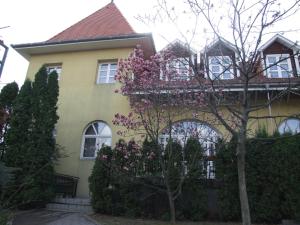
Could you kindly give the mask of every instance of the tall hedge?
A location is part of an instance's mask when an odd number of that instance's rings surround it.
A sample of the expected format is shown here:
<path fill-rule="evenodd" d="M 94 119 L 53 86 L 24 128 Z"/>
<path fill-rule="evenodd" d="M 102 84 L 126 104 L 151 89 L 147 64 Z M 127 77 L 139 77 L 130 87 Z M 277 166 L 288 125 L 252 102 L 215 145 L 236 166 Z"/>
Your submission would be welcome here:
<path fill-rule="evenodd" d="M 300 206 L 300 150 L 300 136 L 287 134 L 283 136 L 276 134 L 268 136 L 265 131 L 260 131 L 255 138 L 252 138 L 247 141 L 246 172 L 247 189 L 252 220 L 256 222 L 279 222 L 283 219 L 295 219 L 299 218 Z M 218 151 L 216 164 L 217 178 L 221 180 L 223 184 L 218 193 L 220 206 L 222 215 L 225 220 L 240 220 L 240 213 L 238 191 L 238 182 L 235 149 L 236 145 L 234 139 L 230 143 L 221 145 Z"/>
<path fill-rule="evenodd" d="M 36 73 L 34 82 L 26 80 L 19 93 L 13 105 L 13 111 L 10 123 L 10 127 L 5 138 L 7 146 L 5 152 L 5 162 L 7 166 L 19 168 L 16 174 L 14 182 L 6 192 L 5 197 L 10 204 L 17 205 L 41 203 L 43 204 L 51 199 L 54 195 L 54 162 L 57 157 L 57 147 L 53 135 L 53 131 L 58 118 L 57 114 L 58 86 L 57 76 L 56 72 L 48 74 L 44 66 Z"/>
<path fill-rule="evenodd" d="M 163 178 L 161 177 L 162 171 L 160 170 L 158 153 L 155 145 L 146 139 L 139 151 L 132 140 L 128 143 L 122 140 L 118 141 L 115 148 L 106 147 L 102 147 L 99 152 L 91 175 L 89 178 L 89 182 L 92 199 L 92 204 L 94 211 L 114 215 L 124 215 L 132 217 L 143 217 L 161 219 L 169 219 L 169 208 L 167 196 L 164 190 L 165 186 Z M 199 180 L 204 174 L 201 160 L 203 160 L 203 150 L 199 142 L 191 139 L 184 150 L 177 142 L 169 143 L 164 156 L 164 160 L 168 160 L 169 174 L 173 186 L 175 187 L 179 179 L 181 171 L 180 167 L 184 166 L 183 159 L 183 151 L 187 151 L 187 166 L 190 171 L 182 187 L 182 195 L 175 202 L 177 210 L 177 219 L 202 220 L 206 214 L 207 196 L 204 187 Z"/>

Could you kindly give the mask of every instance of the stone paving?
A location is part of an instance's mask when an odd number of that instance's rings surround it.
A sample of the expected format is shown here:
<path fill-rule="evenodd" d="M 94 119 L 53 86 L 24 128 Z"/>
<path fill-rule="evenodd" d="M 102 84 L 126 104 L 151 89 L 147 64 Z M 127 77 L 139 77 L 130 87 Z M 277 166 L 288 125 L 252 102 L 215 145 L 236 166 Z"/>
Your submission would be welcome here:
<path fill-rule="evenodd" d="M 97 224 L 88 219 L 87 219 L 85 215 L 81 213 L 63 212 L 52 211 L 44 210 L 32 210 L 28 211 L 25 211 L 16 215 L 13 221 L 13 225 L 97 225 Z"/>

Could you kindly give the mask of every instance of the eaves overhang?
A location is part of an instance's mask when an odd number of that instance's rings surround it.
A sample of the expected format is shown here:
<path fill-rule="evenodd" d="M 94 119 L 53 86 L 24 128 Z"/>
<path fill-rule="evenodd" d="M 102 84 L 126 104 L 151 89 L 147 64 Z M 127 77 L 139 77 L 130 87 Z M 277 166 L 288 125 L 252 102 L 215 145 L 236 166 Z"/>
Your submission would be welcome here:
<path fill-rule="evenodd" d="M 155 53 L 156 51 L 152 35 L 151 33 L 147 33 L 143 34 L 136 34 L 117 36 L 102 37 L 91 39 L 72 40 L 57 42 L 48 42 L 50 41 L 42 42 L 32 43 L 11 45 L 18 53 L 28 60 L 30 59 L 30 56 L 35 55 L 57 53 L 69 52 L 82 51 L 94 50 L 107 49 L 112 49 L 134 47 L 141 45 L 146 57 Z"/>

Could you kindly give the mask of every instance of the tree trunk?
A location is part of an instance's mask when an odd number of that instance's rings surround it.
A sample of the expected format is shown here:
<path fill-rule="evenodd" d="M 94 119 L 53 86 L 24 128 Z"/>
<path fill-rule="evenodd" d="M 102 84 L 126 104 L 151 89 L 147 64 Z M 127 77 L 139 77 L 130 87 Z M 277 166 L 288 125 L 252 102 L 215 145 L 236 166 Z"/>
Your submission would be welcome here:
<path fill-rule="evenodd" d="M 245 164 L 246 144 L 246 134 L 242 133 L 244 134 L 239 134 L 237 148 L 237 157 L 238 175 L 239 195 L 240 199 L 242 222 L 243 225 L 251 225 L 251 219 L 247 193 L 246 184 Z"/>
<path fill-rule="evenodd" d="M 167 192 L 169 203 L 170 217 L 170 221 L 172 224 L 176 224 L 176 217 L 175 206 L 172 194 L 170 189 L 167 186 Z"/>

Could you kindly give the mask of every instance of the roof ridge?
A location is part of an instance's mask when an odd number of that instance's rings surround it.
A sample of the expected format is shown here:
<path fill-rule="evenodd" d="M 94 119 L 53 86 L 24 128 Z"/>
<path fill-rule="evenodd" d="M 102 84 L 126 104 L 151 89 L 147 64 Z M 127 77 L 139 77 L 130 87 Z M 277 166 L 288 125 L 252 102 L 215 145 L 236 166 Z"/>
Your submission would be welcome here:
<path fill-rule="evenodd" d="M 130 33 L 135 34 L 136 32 L 135 31 L 121 12 L 114 2 L 112 1 L 103 7 L 99 9 L 93 13 L 80 20 L 52 37 L 50 39 L 46 40 L 46 42 L 61 41 L 65 41 L 63 40 L 59 40 L 62 39 L 75 40 L 84 38 L 88 38 L 87 37 L 77 37 L 79 38 L 63 37 L 66 36 L 70 36 L 74 29 L 78 34 L 78 32 L 77 28 L 80 27 L 79 31 L 86 31 L 87 33 L 86 26 L 95 25 L 97 25 L 95 19 L 102 17 L 106 14 L 108 10 L 113 10 L 114 14 L 112 13 L 107 16 L 109 16 L 114 17 L 112 16 L 117 16 L 117 18 L 121 19 L 123 23 L 122 25 L 128 26 L 124 28 L 127 31 L 124 31 L 124 35 Z M 93 38 L 94 36 L 94 38 L 102 36 L 112 36 L 115 34 L 107 35 L 99 35 L 101 33 L 100 31 L 98 35 L 97 34 L 96 35 L 97 30 L 94 30 Z M 106 21 L 102 22 L 105 26 L 111 25 L 111 21 Z M 81 33 L 81 36 L 83 36 L 88 35 L 88 34 Z M 104 22 L 108 22 L 108 24 L 104 24 Z M 106 33 L 104 32 L 102 30 L 102 33 Z M 72 35 L 75 36 L 75 34 Z"/>

